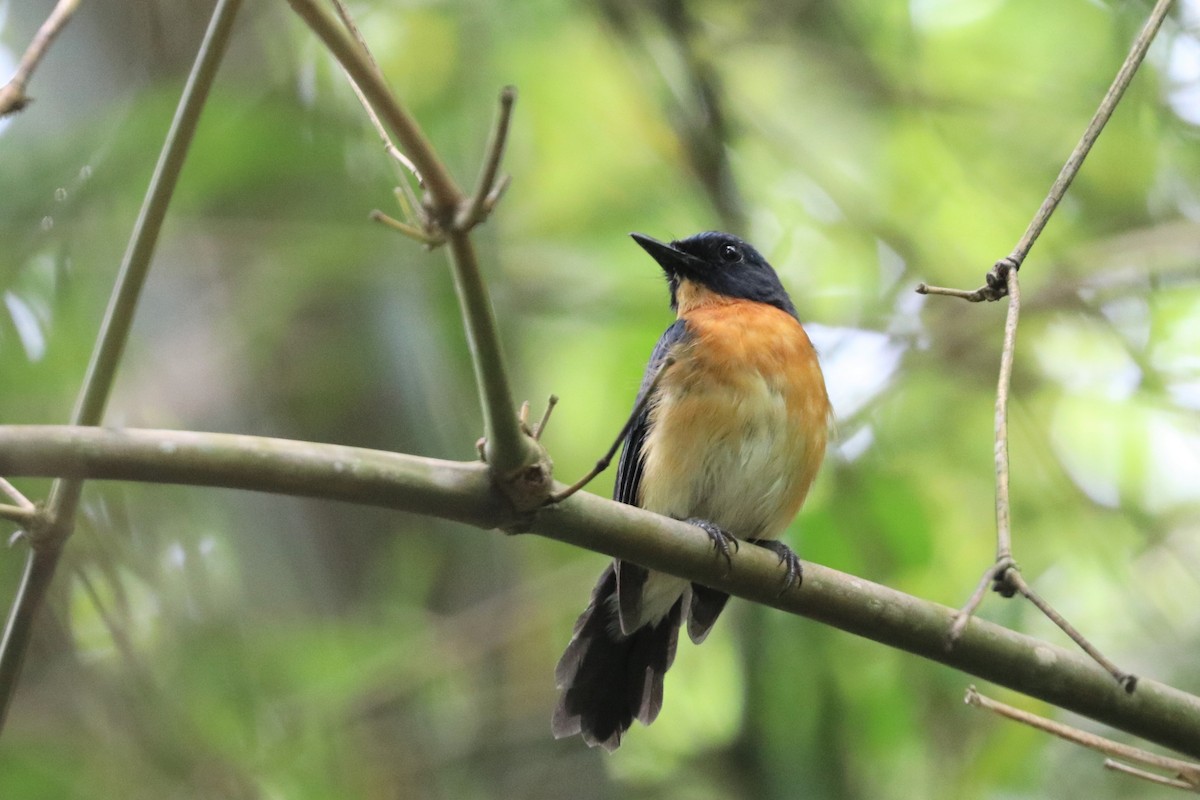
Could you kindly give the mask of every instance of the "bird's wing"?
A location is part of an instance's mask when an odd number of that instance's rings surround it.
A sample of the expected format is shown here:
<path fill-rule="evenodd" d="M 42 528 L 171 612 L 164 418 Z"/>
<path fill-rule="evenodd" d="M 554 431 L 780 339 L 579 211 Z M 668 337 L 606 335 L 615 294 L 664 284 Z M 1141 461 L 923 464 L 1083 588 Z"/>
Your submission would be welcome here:
<path fill-rule="evenodd" d="M 630 427 L 618 464 L 614 490 L 614 500 L 630 505 L 639 505 L 639 496 L 644 464 L 642 456 L 643 445 L 649 430 L 652 401 L 643 406 Z M 650 573 L 645 568 L 628 562 L 615 561 L 620 628 L 628 636 L 641 623 L 642 591 Z M 671 349 L 688 336 L 685 320 L 677 320 L 661 336 L 653 351 L 634 405 L 637 408 Z"/>
<path fill-rule="evenodd" d="M 649 429 L 649 418 L 653 402 L 645 404 L 632 424 L 625 440 L 617 468 L 614 491 L 614 500 L 630 505 L 639 505 L 639 494 L 643 468 L 642 451 L 644 442 Z M 662 334 L 653 351 L 634 405 L 636 409 L 671 349 L 687 337 L 688 331 L 684 320 L 677 320 Z"/>

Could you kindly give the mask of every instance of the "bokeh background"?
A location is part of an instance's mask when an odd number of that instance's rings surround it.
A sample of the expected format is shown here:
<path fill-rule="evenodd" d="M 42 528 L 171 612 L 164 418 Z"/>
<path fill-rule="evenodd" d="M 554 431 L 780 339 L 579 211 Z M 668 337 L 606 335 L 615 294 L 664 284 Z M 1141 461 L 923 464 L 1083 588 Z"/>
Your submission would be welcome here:
<path fill-rule="evenodd" d="M 498 212 L 477 234 L 517 398 L 562 397 L 546 439 L 561 479 L 587 470 L 624 422 L 650 348 L 671 319 L 660 271 L 625 235 L 633 230 L 667 239 L 721 227 L 747 235 L 776 265 L 819 347 L 838 414 L 836 443 L 789 540 L 805 557 L 951 606 L 962 603 L 993 554 L 992 410 L 1004 307 L 915 295 L 918 281 L 971 288 L 1017 240 L 1097 104 L 1149 9 L 1149 2 L 942 0 L 812 2 L 410 0 L 351 4 L 384 70 L 463 184 L 472 185 L 499 88 L 520 88 L 507 167 L 514 181 Z M 963 706 L 968 676 L 795 617 L 735 602 L 703 648 L 682 644 L 658 722 L 632 730 L 612 757 L 550 736 L 554 665 L 605 558 L 544 539 L 506 536 L 374 509 L 213 489 L 91 483 L 0 746 L 0 798 L 1158 798 L 1167 792 L 1102 770 L 1099 757 Z M 280 2 L 247 3 L 181 179 L 107 416 L 110 425 L 243 432 L 470 459 L 482 425 L 446 259 L 367 221 L 373 207 L 394 213 L 395 173 L 332 60 Z M 1032 583 L 1123 667 L 1200 692 L 1200 152 L 1200 3 L 1182 2 L 1022 273 L 1026 301 L 1013 386 L 1012 447 L 1016 555 Z M 0 419 L 9 424 L 67 420 L 124 246 L 211 3 L 86 2 L 34 77 L 30 109 L 0 123 Z M 0 72 L 5 78 L 53 2 L 0 0 Z M 1063 638 L 1028 606 L 989 598 L 982 615 L 1058 643 Z M 11 598 L 24 554 L 0 551 L 0 597 Z M 1036 702 L 983 686 L 1022 707 L 1097 728 Z M 44 496 L 46 481 L 16 481 L 33 498 Z"/>

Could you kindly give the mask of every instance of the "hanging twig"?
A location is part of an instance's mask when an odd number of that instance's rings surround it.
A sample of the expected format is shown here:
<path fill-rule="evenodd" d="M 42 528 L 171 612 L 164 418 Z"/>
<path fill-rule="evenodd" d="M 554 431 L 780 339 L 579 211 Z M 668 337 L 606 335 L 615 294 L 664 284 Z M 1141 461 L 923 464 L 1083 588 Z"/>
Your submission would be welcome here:
<path fill-rule="evenodd" d="M 994 454 L 995 462 L 997 553 L 995 561 L 985 572 L 968 601 L 957 614 L 948 632 L 947 645 L 953 647 L 984 598 L 988 584 L 1005 597 L 1020 593 L 1031 601 L 1131 693 L 1135 690 L 1137 678 L 1119 668 L 1103 655 L 1043 599 L 1032 590 L 1020 575 L 1012 551 L 1009 487 L 1008 431 L 1008 403 L 1020 306 L 1018 271 L 1074 178 L 1140 65 L 1171 4 L 1171 0 L 1158 0 L 1085 132 L 1067 160 L 1038 211 L 1010 255 L 998 261 L 987 274 L 984 286 L 972 291 L 934 287 L 922 283 L 916 288 L 919 293 L 959 297 L 972 302 L 993 301 L 1008 296 L 1009 302 L 996 399 Z"/>

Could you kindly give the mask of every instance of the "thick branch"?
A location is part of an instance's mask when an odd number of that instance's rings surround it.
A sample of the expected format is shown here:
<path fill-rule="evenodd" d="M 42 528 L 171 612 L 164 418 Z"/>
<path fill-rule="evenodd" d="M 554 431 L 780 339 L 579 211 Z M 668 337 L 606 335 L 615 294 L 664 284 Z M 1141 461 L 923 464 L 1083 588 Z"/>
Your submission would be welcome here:
<path fill-rule="evenodd" d="M 529 531 L 687 578 L 896 647 L 1046 701 L 1191 756 L 1200 756 L 1200 698 L 1144 678 L 1133 696 L 1126 693 L 1103 669 L 1081 655 L 981 620 L 972 620 L 954 649 L 946 650 L 945 638 L 954 610 L 815 564 L 805 563 L 803 587 L 778 595 L 779 567 L 775 554 L 747 545 L 733 558 L 732 568 L 714 556 L 709 538 L 693 526 L 582 492 L 537 513 L 527 525 Z M 82 478 L 210 485 L 343 500 L 438 516 L 486 528 L 516 524 L 482 464 L 452 462 L 348 447 L 223 434 L 37 426 L 0 426 L 0 472 L 21 476 L 67 475 Z"/>

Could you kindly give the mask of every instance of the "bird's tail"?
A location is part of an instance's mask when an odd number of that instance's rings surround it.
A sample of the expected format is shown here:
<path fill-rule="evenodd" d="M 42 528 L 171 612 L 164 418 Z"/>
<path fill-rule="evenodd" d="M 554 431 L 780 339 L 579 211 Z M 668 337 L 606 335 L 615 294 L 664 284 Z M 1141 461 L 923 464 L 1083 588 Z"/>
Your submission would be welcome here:
<path fill-rule="evenodd" d="M 681 619 L 682 597 L 657 624 L 643 626 L 628 635 L 622 634 L 617 614 L 617 581 L 614 565 L 610 565 L 601 576 L 594 590 L 591 602 L 576 623 L 573 637 L 556 668 L 556 683 L 560 693 L 551 728 L 557 739 L 580 733 L 589 746 L 601 746 L 612 752 L 618 747 L 622 736 L 635 718 L 647 725 L 654 720 L 662 706 L 664 676 L 674 659 Z"/>

